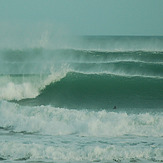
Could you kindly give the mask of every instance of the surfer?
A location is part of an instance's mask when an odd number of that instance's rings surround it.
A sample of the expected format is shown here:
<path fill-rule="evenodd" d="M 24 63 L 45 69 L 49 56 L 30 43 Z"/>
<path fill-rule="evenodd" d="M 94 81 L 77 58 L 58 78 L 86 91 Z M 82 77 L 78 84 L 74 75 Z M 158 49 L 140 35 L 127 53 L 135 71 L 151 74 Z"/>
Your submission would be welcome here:
<path fill-rule="evenodd" d="M 114 106 L 113 109 L 116 109 L 118 107 Z"/>

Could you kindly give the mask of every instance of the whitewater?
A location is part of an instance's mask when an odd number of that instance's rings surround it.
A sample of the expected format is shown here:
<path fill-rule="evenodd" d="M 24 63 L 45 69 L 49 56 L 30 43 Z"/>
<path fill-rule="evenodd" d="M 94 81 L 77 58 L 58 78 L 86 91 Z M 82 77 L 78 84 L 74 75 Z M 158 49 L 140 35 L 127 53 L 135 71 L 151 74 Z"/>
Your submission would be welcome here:
<path fill-rule="evenodd" d="M 163 45 L 163 37 L 105 36 L 85 36 L 77 38 L 68 39 L 68 43 L 63 42 L 63 46 L 54 47 L 50 39 L 47 45 L 47 38 L 45 46 L 39 45 L 25 47 L 21 45 L 20 47 L 0 47 L 0 161 L 5 162 L 49 162 L 74 163 L 78 162 L 83 163 L 98 162 L 102 163 L 127 162 L 138 162 L 142 163 L 163 162 Z"/>

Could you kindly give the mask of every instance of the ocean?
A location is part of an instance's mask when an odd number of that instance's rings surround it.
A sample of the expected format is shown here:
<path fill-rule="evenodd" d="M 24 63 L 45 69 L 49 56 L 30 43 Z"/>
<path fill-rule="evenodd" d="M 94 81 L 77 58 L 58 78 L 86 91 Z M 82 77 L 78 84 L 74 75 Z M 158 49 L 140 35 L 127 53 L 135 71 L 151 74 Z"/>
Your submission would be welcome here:
<path fill-rule="evenodd" d="M 83 163 L 97 162 L 104 163 L 114 163 L 119 162 L 123 163 L 136 162 L 144 163 L 163 162 L 163 37 L 127 36 L 81 36 L 70 39 L 66 39 L 66 43 L 59 40 L 61 46 L 56 46 L 52 43 L 47 43 L 47 39 L 41 39 L 39 46 L 28 46 L 0 47 L 0 162 L 30 162 Z"/>

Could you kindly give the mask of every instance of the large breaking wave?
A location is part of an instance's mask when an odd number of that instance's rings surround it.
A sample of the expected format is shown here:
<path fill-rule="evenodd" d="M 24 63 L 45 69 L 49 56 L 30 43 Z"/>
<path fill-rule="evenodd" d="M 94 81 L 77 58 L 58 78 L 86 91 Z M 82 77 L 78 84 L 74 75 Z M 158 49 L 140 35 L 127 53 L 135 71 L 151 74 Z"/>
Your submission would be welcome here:
<path fill-rule="evenodd" d="M 134 107 L 159 108 L 163 107 L 162 98 L 163 100 L 163 53 L 160 51 L 110 51 L 67 49 L 52 50 L 48 49 L 36 48 L 37 49 L 11 50 L 12 49 L 5 50 L 1 50 L 0 54 L 1 62 L 1 67 L 0 71 L 1 75 L 0 82 L 0 99 L 7 100 L 16 100 L 21 104 L 42 105 L 53 105 L 58 107 L 75 108 L 107 108 L 116 105 L 120 107 L 126 107 L 130 108 Z"/>
<path fill-rule="evenodd" d="M 41 105 L 41 104 L 46 105 L 50 104 L 59 107 L 72 108 L 76 109 L 77 108 L 92 108 L 96 109 L 103 108 L 107 109 L 112 107 L 115 105 L 126 108 L 126 107 L 131 108 L 139 107 L 145 108 L 143 107 L 150 108 L 162 108 L 162 100 L 163 96 L 159 89 L 163 89 L 163 79 L 158 79 L 137 77 L 131 77 L 133 78 L 128 77 L 118 76 L 107 74 L 85 74 L 73 72 L 69 72 L 65 77 L 57 81 L 51 83 L 45 87 L 40 91 L 38 96 L 32 99 L 29 99 L 18 101 L 22 104 L 26 104 Z"/>

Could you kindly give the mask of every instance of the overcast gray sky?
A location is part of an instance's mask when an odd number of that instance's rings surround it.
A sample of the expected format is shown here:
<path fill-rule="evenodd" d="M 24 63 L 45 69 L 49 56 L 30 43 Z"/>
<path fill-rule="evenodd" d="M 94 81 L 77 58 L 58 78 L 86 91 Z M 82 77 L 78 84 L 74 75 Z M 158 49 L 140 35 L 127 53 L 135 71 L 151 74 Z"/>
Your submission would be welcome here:
<path fill-rule="evenodd" d="M 163 35 L 163 0 L 0 0 L 0 26 L 4 23 L 8 23 L 12 24 L 18 23 L 31 24 L 37 23 L 52 24 L 62 28 L 76 35 Z"/>

